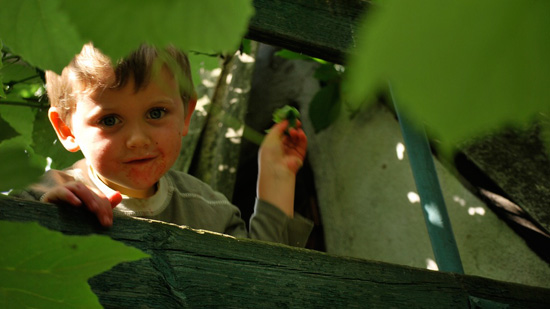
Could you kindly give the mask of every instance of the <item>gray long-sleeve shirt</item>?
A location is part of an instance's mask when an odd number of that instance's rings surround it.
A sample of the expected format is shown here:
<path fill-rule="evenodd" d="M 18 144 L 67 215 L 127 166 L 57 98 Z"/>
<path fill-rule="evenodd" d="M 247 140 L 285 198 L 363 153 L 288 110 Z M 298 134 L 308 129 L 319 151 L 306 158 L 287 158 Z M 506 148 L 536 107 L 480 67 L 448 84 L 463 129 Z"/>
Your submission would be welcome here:
<path fill-rule="evenodd" d="M 292 219 L 276 207 L 262 200 L 256 200 L 255 211 L 250 220 L 250 231 L 247 231 L 245 222 L 241 217 L 239 209 L 228 201 L 226 197 L 198 179 L 186 173 L 170 170 L 159 181 L 157 191 L 151 198 L 140 199 L 123 196 L 123 200 L 113 211 L 115 216 L 125 215 L 152 219 L 230 235 L 242 238 L 251 238 L 301 247 L 305 246 L 313 225 L 310 221 L 297 214 Z M 57 185 L 77 180 L 110 196 L 113 191 L 99 180 L 89 168 L 84 159 L 77 162 L 71 167 L 62 171 L 50 170 L 43 177 L 41 182 L 16 195 L 23 198 L 38 200 L 50 189 Z"/>

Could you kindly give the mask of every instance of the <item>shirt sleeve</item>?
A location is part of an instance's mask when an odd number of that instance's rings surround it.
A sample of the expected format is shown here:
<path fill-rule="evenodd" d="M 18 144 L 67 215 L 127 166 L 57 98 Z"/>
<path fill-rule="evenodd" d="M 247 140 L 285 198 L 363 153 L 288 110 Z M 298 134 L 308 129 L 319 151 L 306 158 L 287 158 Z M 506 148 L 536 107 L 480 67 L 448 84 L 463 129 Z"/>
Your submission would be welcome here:
<path fill-rule="evenodd" d="M 292 219 L 275 206 L 263 200 L 257 199 L 255 206 L 255 211 L 250 220 L 250 230 L 249 234 L 250 238 L 280 243 L 298 247 L 304 247 L 308 239 L 313 227 L 313 223 L 309 220 L 296 213 Z"/>
<path fill-rule="evenodd" d="M 41 177 L 39 182 L 28 187 L 22 190 L 15 190 L 9 194 L 11 196 L 24 199 L 31 200 L 41 201 L 42 196 L 47 192 L 56 186 L 62 184 L 72 181 L 74 181 L 74 177 L 62 171 L 54 170 L 50 170 Z"/>

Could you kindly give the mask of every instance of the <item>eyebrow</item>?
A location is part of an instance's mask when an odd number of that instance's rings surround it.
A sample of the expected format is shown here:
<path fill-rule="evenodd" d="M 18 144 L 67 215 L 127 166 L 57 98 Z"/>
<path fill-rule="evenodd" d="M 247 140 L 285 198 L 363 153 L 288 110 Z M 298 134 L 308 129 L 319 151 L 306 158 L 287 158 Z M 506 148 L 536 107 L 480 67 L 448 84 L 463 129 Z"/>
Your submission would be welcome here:
<path fill-rule="evenodd" d="M 151 104 L 166 103 L 174 104 L 176 103 L 173 99 L 166 97 L 160 97 L 162 98 L 157 98 L 153 100 L 151 100 Z"/>

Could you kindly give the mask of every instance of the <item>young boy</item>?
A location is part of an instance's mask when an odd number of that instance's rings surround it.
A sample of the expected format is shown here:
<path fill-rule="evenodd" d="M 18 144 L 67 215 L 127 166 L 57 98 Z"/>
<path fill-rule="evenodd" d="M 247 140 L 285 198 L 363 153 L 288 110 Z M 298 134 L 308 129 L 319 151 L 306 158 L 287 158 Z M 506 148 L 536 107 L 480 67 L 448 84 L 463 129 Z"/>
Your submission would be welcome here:
<path fill-rule="evenodd" d="M 312 227 L 310 222 L 294 213 L 295 176 L 302 164 L 306 152 L 307 140 L 302 128 L 287 130 L 287 120 L 274 126 L 261 145 L 259 159 L 258 196 L 248 233 L 237 207 L 233 205 L 222 195 L 192 176 L 170 169 L 180 153 L 182 137 L 187 134 L 189 124 L 196 102 L 188 60 L 184 54 L 173 48 L 158 50 L 145 44 L 129 56 L 115 64 L 91 44 L 86 44 L 60 76 L 52 72 L 46 72 L 48 94 L 51 104 L 49 118 L 63 146 L 70 152 L 82 151 L 85 158 L 64 171 L 49 170 L 44 176 L 42 181 L 20 194 L 24 197 L 52 203 L 85 207 L 96 215 L 102 225 L 111 227 L 114 214 L 149 218 L 241 237 L 248 237 L 298 246 L 304 246 Z"/>

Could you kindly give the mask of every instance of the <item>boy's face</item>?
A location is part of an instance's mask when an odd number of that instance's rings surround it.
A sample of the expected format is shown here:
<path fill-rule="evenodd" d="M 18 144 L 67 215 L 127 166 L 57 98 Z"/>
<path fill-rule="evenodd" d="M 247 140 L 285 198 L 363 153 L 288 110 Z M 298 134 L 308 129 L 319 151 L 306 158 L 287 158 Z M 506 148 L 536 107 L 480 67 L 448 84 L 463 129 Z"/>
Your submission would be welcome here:
<path fill-rule="evenodd" d="M 71 129 L 75 142 L 100 178 L 113 189 L 134 197 L 148 197 L 154 193 L 156 184 L 163 174 L 167 172 L 179 156 L 182 136 L 186 135 L 189 117 L 185 117 L 184 106 L 175 80 L 165 67 L 145 88 L 135 92 L 132 78 L 123 88 L 115 90 L 109 89 L 100 90 L 90 96 L 85 96 L 79 101 L 71 119 Z M 192 112 L 192 106 L 188 112 Z"/>

